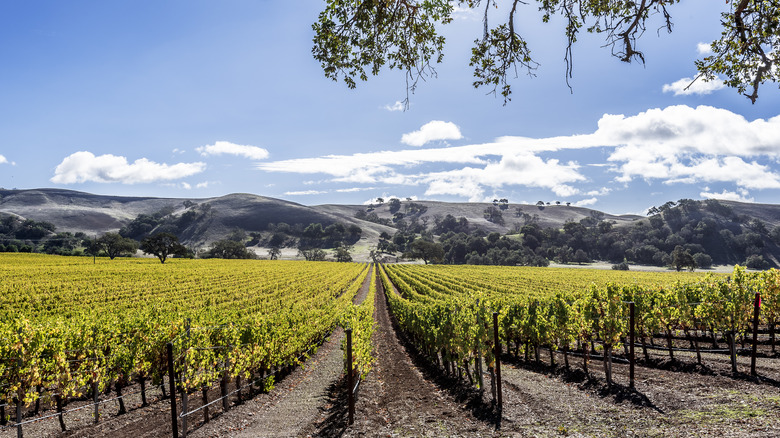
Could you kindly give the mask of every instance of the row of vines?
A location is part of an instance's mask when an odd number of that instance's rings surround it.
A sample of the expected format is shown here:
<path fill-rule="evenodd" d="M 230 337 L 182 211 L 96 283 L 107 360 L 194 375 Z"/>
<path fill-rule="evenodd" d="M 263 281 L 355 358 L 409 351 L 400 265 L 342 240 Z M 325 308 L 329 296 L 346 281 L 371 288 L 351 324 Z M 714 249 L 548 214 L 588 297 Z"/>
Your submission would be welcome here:
<path fill-rule="evenodd" d="M 69 399 L 104 390 L 113 384 L 118 395 L 132 382 L 140 382 L 144 401 L 147 381 L 158 386 L 166 373 L 166 344 L 173 344 L 176 381 L 180 390 L 189 391 L 209 385 L 218 379 L 248 377 L 301 363 L 332 330 L 354 311 L 352 302 L 369 271 L 366 264 L 337 264 L 321 262 L 172 260 L 164 265 L 143 259 L 89 261 L 31 254 L 27 255 L 2 255 L 0 266 L 0 406 L 46 402 L 60 406 Z"/>
<path fill-rule="evenodd" d="M 584 357 L 583 366 L 587 372 L 588 357 L 596 346 L 602 352 L 607 380 L 611 383 L 611 356 L 613 351 L 627 345 L 629 314 L 629 303 L 634 303 L 636 333 L 646 359 L 649 340 L 666 339 L 669 355 L 674 358 L 673 340 L 689 343 L 701 364 L 702 340 L 710 341 L 715 349 L 719 340 L 726 340 L 731 352 L 735 352 L 737 339 L 745 337 L 752 329 L 755 295 L 761 293 L 761 324 L 768 332 L 774 350 L 774 332 L 780 312 L 780 271 L 748 272 L 738 265 L 731 276 L 706 275 L 695 277 L 665 276 L 661 274 L 616 283 L 613 272 L 601 271 L 599 281 L 593 280 L 587 286 L 579 276 L 591 277 L 593 272 L 567 271 L 568 285 L 555 289 L 533 289 L 534 284 L 546 284 L 550 273 L 544 269 L 522 268 L 501 268 L 477 271 L 469 267 L 463 270 L 451 266 L 387 265 L 381 273 L 387 291 L 392 291 L 393 285 L 401 294 L 388 293 L 389 303 L 401 326 L 419 348 L 433 360 L 460 374 L 462 369 L 471 381 L 481 386 L 482 357 L 490 370 L 494 363 L 491 313 L 497 312 L 501 342 L 511 348 L 516 355 L 521 351 L 538 356 L 541 347 L 550 349 L 550 360 L 554 362 L 554 352 L 561 351 L 568 367 L 569 352 L 575 351 Z M 736 354 L 732 354 L 732 368 L 736 371 Z"/>

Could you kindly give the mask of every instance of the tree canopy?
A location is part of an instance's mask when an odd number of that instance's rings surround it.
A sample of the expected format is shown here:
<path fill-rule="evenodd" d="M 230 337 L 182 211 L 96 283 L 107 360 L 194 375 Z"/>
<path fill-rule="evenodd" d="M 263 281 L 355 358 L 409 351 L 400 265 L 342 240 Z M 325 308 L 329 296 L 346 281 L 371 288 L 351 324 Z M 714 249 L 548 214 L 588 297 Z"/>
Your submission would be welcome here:
<path fill-rule="evenodd" d="M 126 253 L 134 253 L 138 248 L 138 243 L 132 239 L 123 237 L 117 233 L 106 233 L 97 240 L 98 247 L 104 251 L 108 255 L 111 260 Z"/>
<path fill-rule="evenodd" d="M 176 255 L 183 256 L 187 254 L 187 249 L 179 243 L 178 239 L 174 234 L 162 232 L 148 237 L 141 242 L 140 249 L 145 253 L 154 255 L 164 264 L 169 255 Z"/>
<path fill-rule="evenodd" d="M 645 62 L 645 54 L 640 50 L 639 41 L 648 26 L 659 26 L 671 34 L 673 28 L 672 11 L 679 0 L 644 0 L 596 1 L 574 0 L 363 0 L 359 1 L 325 0 L 325 7 L 314 24 L 313 57 L 320 62 L 326 76 L 334 81 L 343 80 L 349 88 L 355 88 L 358 80 L 367 81 L 369 73 L 376 76 L 384 66 L 406 72 L 407 91 L 414 91 L 419 79 L 436 75 L 435 64 L 442 62 L 445 39 L 440 33 L 440 27 L 451 22 L 456 7 L 479 10 L 483 17 L 483 34 L 474 40 L 469 66 L 473 68 L 474 88 L 487 87 L 493 94 L 500 93 L 506 103 L 512 94 L 510 76 L 522 71 L 532 76 L 538 65 L 531 54 L 531 48 L 514 23 L 523 8 L 538 8 L 545 23 L 558 13 L 563 19 L 566 42 L 566 79 L 573 77 L 572 50 L 581 31 L 602 35 L 613 56 L 624 62 Z M 712 53 L 695 62 L 701 79 L 711 81 L 719 75 L 725 76 L 725 83 L 755 103 L 760 85 L 766 82 L 780 82 L 780 49 L 780 2 L 765 0 L 726 0 L 729 9 L 721 14 L 721 37 L 711 43 Z M 509 12 L 495 23 L 489 12 L 500 4 L 508 6 Z"/>

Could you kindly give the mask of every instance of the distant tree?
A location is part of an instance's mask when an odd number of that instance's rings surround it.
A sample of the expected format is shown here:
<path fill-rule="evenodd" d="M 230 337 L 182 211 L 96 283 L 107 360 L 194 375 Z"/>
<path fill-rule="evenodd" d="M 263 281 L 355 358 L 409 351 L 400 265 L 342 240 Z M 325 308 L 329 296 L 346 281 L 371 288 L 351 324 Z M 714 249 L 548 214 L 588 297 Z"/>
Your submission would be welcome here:
<path fill-rule="evenodd" d="M 760 255 L 752 255 L 747 258 L 745 262 L 745 266 L 751 269 L 760 270 L 764 270 L 769 268 L 770 264 Z"/>
<path fill-rule="evenodd" d="M 303 236 L 310 239 L 318 239 L 322 237 L 324 233 L 323 226 L 319 223 L 311 223 L 305 228 L 303 232 Z"/>
<path fill-rule="evenodd" d="M 619 270 L 628 271 L 629 269 L 629 264 L 624 260 L 623 262 L 616 264 L 612 265 L 612 269 L 615 270 Z"/>
<path fill-rule="evenodd" d="M 227 240 L 229 240 L 237 242 L 244 242 L 246 241 L 248 237 L 246 233 L 243 229 L 238 228 L 234 228 L 229 235 L 228 234 Z"/>
<path fill-rule="evenodd" d="M 279 232 L 275 232 L 271 237 L 269 240 L 269 245 L 272 247 L 281 247 L 283 243 L 287 240 L 287 236 L 283 233 Z"/>
<path fill-rule="evenodd" d="M 557 205 L 560 205 L 561 203 L 561 201 L 555 201 L 556 206 Z"/>
<path fill-rule="evenodd" d="M 158 233 L 144 239 L 141 243 L 140 248 L 144 253 L 154 255 L 164 264 L 168 257 L 174 255 L 185 256 L 187 253 L 187 249 L 179 243 L 178 239 L 175 235 L 168 233 Z"/>
<path fill-rule="evenodd" d="M 351 237 L 352 235 L 353 237 L 354 238 L 359 238 L 362 234 L 363 231 L 361 227 L 357 225 L 353 224 L 347 227 L 347 231 Z"/>
<path fill-rule="evenodd" d="M 574 254 L 573 261 L 579 264 L 587 263 L 590 262 L 590 259 L 585 251 L 581 249 L 577 249 Z"/>
<path fill-rule="evenodd" d="M 254 253 L 246 248 L 242 242 L 233 240 L 228 238 L 227 239 L 214 242 L 209 250 L 206 254 L 207 258 L 238 259 L 251 259 L 257 257 Z"/>
<path fill-rule="evenodd" d="M 53 224 L 45 221 L 38 222 L 31 219 L 26 219 L 15 229 L 15 236 L 17 239 L 32 240 L 38 240 L 54 232 L 56 228 Z"/>
<path fill-rule="evenodd" d="M 712 257 L 705 253 L 698 252 L 700 253 L 693 254 L 693 258 L 695 263 L 698 268 L 707 269 L 712 268 Z"/>
<path fill-rule="evenodd" d="M 271 247 L 268 251 L 269 257 L 272 260 L 277 260 L 281 255 L 281 250 L 279 247 L 273 246 L 275 247 Z"/>
<path fill-rule="evenodd" d="M 385 202 L 383 198 L 379 197 L 380 198 L 376 198 L 376 202 L 381 205 Z"/>
<path fill-rule="evenodd" d="M 109 257 L 112 260 L 117 257 L 129 253 L 134 253 L 138 248 L 138 243 L 132 239 L 123 237 L 118 233 L 107 233 L 96 240 L 98 251 L 103 250 Z M 88 253 L 92 253 L 88 247 Z"/>
<path fill-rule="evenodd" d="M 571 202 L 566 202 L 566 204 L 565 202 L 566 206 L 570 206 L 571 204 Z"/>
<path fill-rule="evenodd" d="M 350 252 L 353 249 L 349 246 L 343 244 L 336 248 L 335 252 L 336 262 L 352 262 L 353 259 Z"/>
<path fill-rule="evenodd" d="M 416 239 L 410 246 L 410 251 L 403 256 L 412 259 L 422 259 L 426 265 L 430 262 L 439 262 L 443 260 L 445 252 L 441 244 L 421 239 Z"/>
<path fill-rule="evenodd" d="M 326 255 L 325 251 L 319 248 L 314 248 L 306 249 L 300 248 L 297 254 L 302 257 L 307 261 L 323 261 L 326 259 Z"/>
<path fill-rule="evenodd" d="M 685 249 L 681 246 L 677 245 L 672 253 L 672 265 L 678 272 L 685 268 L 692 271 L 697 267 L 694 259 L 689 250 Z"/>
<path fill-rule="evenodd" d="M 390 213 L 395 213 L 399 211 L 401 207 L 401 203 L 400 199 L 396 198 L 392 198 L 388 201 L 388 205 Z"/>
<path fill-rule="evenodd" d="M 489 206 L 483 210 L 483 214 L 484 218 L 489 221 L 503 226 L 504 222 L 503 216 L 501 210 L 493 206 Z"/>

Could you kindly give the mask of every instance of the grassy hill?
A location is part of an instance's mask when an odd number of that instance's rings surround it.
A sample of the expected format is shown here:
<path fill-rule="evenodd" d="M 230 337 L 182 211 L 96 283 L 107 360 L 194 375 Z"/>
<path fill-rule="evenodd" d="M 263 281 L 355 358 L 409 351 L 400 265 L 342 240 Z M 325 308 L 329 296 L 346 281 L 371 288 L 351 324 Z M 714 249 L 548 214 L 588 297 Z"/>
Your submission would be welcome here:
<path fill-rule="evenodd" d="M 140 217 L 165 217 L 134 235 L 136 239 L 150 232 L 168 231 L 176 233 L 183 243 L 193 249 L 206 249 L 215 241 L 226 239 L 238 231 L 253 236 L 258 254 L 264 255 L 276 224 L 286 224 L 296 230 L 287 241 L 283 257 L 295 256 L 294 241 L 310 223 L 320 223 L 324 229 L 333 224 L 361 227 L 360 239 L 354 242 L 356 260 L 367 260 L 369 249 L 378 246 L 382 232 L 394 237 L 400 230 L 408 236 L 423 232 L 444 233 L 438 225 L 448 217 L 468 221 L 467 233 L 485 237 L 488 233 L 515 234 L 512 239 L 525 245 L 528 224 L 535 227 L 536 238 L 546 252 L 532 246 L 537 255 L 554 261 L 561 248 L 582 249 L 595 259 L 612 259 L 601 254 L 619 241 L 627 249 L 633 247 L 636 262 L 662 259 L 681 243 L 693 253 L 706 252 L 717 262 L 741 263 L 749 254 L 759 254 L 775 265 L 780 264 L 780 205 L 751 204 L 729 201 L 668 203 L 650 217 L 631 215 L 614 215 L 587 208 L 562 205 L 531 205 L 503 203 L 451 203 L 431 201 L 394 201 L 371 205 L 307 205 L 250 194 L 232 194 L 210 199 L 106 196 L 61 189 L 33 189 L 28 190 L 0 190 L 0 215 L 53 224 L 57 232 L 81 233 L 96 236 L 138 225 L 135 220 Z M 610 236 L 598 230 L 598 223 L 611 223 Z M 584 227 L 565 227 L 574 223 L 583 223 Z M 594 253 L 596 245 L 607 246 Z"/>

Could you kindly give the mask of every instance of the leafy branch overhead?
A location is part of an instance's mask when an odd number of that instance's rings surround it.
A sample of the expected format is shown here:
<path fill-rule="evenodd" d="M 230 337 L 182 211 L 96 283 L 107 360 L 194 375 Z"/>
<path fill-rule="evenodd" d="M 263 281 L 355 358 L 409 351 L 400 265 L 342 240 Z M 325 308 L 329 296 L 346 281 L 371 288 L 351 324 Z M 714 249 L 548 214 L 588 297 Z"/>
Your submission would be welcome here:
<path fill-rule="evenodd" d="M 603 35 L 612 55 L 624 62 L 645 62 L 645 56 L 639 47 L 639 40 L 650 25 L 671 32 L 673 28 L 671 10 L 680 0 L 441 0 L 325 0 L 326 6 L 313 26 L 315 33 L 313 55 L 321 64 L 327 78 L 344 81 L 349 88 L 355 88 L 358 80 L 367 81 L 369 73 L 377 76 L 384 66 L 405 72 L 407 94 L 414 91 L 420 79 L 436 76 L 435 64 L 442 63 L 445 38 L 439 34 L 440 26 L 452 22 L 456 7 L 478 10 L 483 20 L 482 36 L 474 40 L 469 66 L 473 68 L 475 88 L 485 87 L 493 94 L 501 94 L 505 103 L 511 99 L 511 79 L 522 71 L 533 77 L 538 65 L 531 55 L 531 50 L 515 20 L 524 8 L 537 8 L 544 23 L 559 13 L 565 24 L 563 31 L 567 40 L 565 54 L 567 83 L 573 72 L 572 49 L 581 31 Z M 777 67 L 780 49 L 780 4 L 776 0 L 726 0 L 729 9 L 721 17 L 722 35 L 711 44 L 712 54 L 695 62 L 702 80 L 714 80 L 720 75 L 725 76 L 725 83 L 755 102 L 761 83 L 780 81 L 780 71 Z"/>

